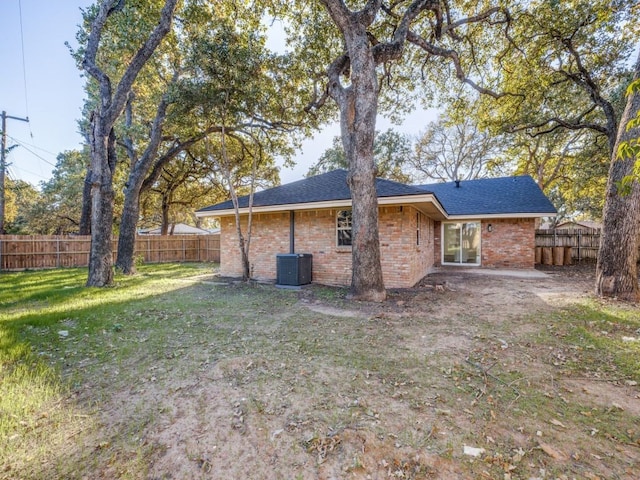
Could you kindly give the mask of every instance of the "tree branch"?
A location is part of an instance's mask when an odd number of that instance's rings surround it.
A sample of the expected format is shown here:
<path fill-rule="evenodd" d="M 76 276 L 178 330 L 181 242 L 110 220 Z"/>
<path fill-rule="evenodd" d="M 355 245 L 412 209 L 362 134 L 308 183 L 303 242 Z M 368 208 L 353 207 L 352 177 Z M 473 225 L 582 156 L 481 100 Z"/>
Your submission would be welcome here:
<path fill-rule="evenodd" d="M 111 83 L 109 77 L 97 66 L 96 61 L 97 54 L 103 29 L 109 16 L 115 11 L 114 6 L 118 0 L 104 0 L 100 5 L 97 16 L 93 20 L 91 29 L 88 37 L 82 64 L 83 69 L 98 82 L 100 90 L 100 95 L 103 102 L 107 99 L 111 100 Z M 108 104 L 103 104 L 101 108 L 108 108 Z"/>
<path fill-rule="evenodd" d="M 522 96 L 505 92 L 499 93 L 489 89 L 482 87 L 469 78 L 468 78 L 463 69 L 457 52 L 452 49 L 446 49 L 432 44 L 428 42 L 420 36 L 410 31 L 408 34 L 408 41 L 422 49 L 431 55 L 450 59 L 452 62 L 456 71 L 456 77 L 462 82 L 470 86 L 475 90 L 482 94 L 485 94 L 497 99 L 510 95 L 515 96 Z"/>
<path fill-rule="evenodd" d="M 127 98 L 127 93 L 131 88 L 138 74 L 163 39 L 170 30 L 174 11 L 178 0 L 166 0 L 162 9 L 159 22 L 143 45 L 136 53 L 129 64 L 118 84 L 111 104 L 106 111 L 106 117 L 109 124 L 113 124 L 121 113 Z"/>

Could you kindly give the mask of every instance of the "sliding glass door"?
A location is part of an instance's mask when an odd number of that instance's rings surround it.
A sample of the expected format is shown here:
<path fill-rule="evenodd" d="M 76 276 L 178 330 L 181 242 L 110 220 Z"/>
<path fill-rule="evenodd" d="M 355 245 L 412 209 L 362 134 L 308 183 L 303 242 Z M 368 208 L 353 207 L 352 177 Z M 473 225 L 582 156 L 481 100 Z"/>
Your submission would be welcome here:
<path fill-rule="evenodd" d="M 443 223 L 442 260 L 442 264 L 455 264 L 480 265 L 480 237 L 481 227 L 480 222 L 466 222 L 448 223 Z"/>

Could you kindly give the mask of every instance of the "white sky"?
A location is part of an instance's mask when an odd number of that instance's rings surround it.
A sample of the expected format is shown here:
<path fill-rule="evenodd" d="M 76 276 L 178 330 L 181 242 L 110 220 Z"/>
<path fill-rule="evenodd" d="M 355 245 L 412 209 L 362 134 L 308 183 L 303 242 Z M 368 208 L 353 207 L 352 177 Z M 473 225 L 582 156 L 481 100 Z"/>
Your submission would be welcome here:
<path fill-rule="evenodd" d="M 83 140 L 78 132 L 77 121 L 80 117 L 84 95 L 84 82 L 65 44 L 76 45 L 75 34 L 82 19 L 80 10 L 94 2 L 88 0 L 0 0 L 0 109 L 15 117 L 29 117 L 29 123 L 8 119 L 7 123 L 8 145 L 20 144 L 7 157 L 10 178 L 25 180 L 35 185 L 50 178 L 58 154 L 64 151 L 79 148 Z M 338 124 L 328 126 L 304 143 L 295 160 L 297 165 L 292 169 L 281 169 L 281 182 L 286 183 L 302 178 L 308 169 L 331 143 L 333 137 L 339 134 Z M 397 130 L 414 135 L 423 130 L 428 122 L 435 119 L 435 112 L 419 110 L 407 117 L 402 126 L 394 126 Z M 382 131 L 392 126 L 386 119 L 379 118 L 377 128 Z M 24 70 L 21 40 L 20 6 L 22 11 L 22 27 L 24 35 Z"/>

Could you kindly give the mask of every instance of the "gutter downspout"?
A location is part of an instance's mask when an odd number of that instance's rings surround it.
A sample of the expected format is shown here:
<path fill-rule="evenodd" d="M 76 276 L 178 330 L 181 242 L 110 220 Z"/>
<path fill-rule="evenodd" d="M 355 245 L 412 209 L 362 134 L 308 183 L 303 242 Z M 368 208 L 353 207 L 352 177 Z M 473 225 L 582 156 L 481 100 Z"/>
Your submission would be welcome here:
<path fill-rule="evenodd" d="M 289 231 L 290 254 L 294 254 L 295 252 L 295 211 L 291 210 L 290 213 L 290 233 Z"/>

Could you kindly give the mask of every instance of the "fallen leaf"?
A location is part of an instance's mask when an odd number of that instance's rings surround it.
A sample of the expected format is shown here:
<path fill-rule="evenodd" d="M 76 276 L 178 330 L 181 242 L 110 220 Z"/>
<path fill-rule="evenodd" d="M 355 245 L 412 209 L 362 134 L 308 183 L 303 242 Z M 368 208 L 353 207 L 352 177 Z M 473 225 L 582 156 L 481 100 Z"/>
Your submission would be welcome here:
<path fill-rule="evenodd" d="M 563 423 L 556 419 L 553 419 L 549 422 L 552 424 L 559 427 L 563 428 L 567 428 Z"/>
<path fill-rule="evenodd" d="M 560 461 L 564 461 L 568 459 L 567 455 L 563 452 L 548 444 L 539 441 L 540 448 L 548 455 L 555 459 Z"/>

